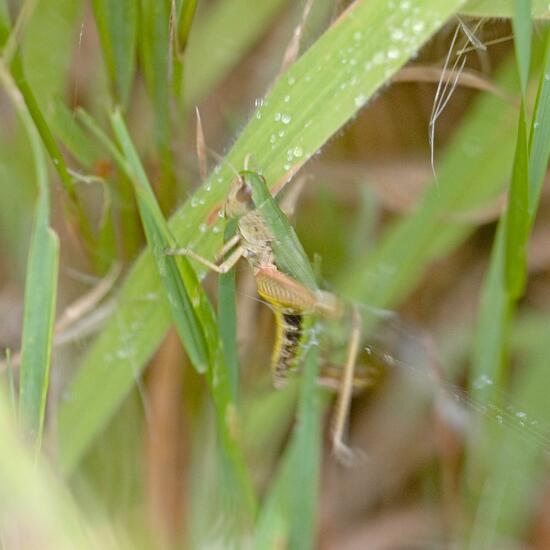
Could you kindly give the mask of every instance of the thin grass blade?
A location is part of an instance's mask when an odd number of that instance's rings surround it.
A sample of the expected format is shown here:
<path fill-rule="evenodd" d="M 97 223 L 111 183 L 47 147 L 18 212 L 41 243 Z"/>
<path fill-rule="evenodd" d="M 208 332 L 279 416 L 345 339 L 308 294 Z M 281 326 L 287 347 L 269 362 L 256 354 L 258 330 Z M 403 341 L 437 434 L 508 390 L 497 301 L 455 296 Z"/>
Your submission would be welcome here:
<path fill-rule="evenodd" d="M 513 18 L 515 13 L 515 6 L 518 2 L 507 0 L 469 0 L 460 11 L 464 14 L 475 17 L 500 18 Z M 544 0 L 533 0 L 524 2 L 531 5 L 530 16 L 536 19 L 548 19 L 550 16 L 550 11 L 548 8 L 548 3 Z"/>
<path fill-rule="evenodd" d="M 152 104 L 154 113 L 154 135 L 159 157 L 162 179 L 159 191 L 159 200 L 164 210 L 171 208 L 175 183 L 173 174 L 172 143 L 172 129 L 170 108 L 171 100 L 171 82 L 173 70 L 173 52 L 170 46 L 170 18 L 171 2 L 167 0 L 140 0 L 140 16 L 139 20 L 140 36 L 140 56 L 146 88 Z"/>
<path fill-rule="evenodd" d="M 137 31 L 138 23 L 138 4 L 133 0 L 92 0 L 92 6 L 105 62 L 111 85 L 113 96 L 117 105 L 124 109 L 128 102 L 136 64 Z"/>
<path fill-rule="evenodd" d="M 218 323 L 220 336 L 221 340 L 231 388 L 233 400 L 237 401 L 237 394 L 239 383 L 239 364 L 237 350 L 237 323 L 236 300 L 236 270 L 233 269 L 226 273 L 219 275 L 218 288 Z M 235 233 L 237 219 L 228 220 L 224 234 L 224 241 L 228 241 Z"/>
<path fill-rule="evenodd" d="M 40 448 L 43 430 L 48 389 L 57 289 L 57 280 L 59 260 L 59 244 L 57 236 L 49 227 L 50 208 L 49 193 L 49 184 L 42 145 L 31 115 L 24 102 L 21 94 L 4 63 L 0 61 L 0 78 L 17 111 L 28 136 L 34 161 L 38 193 L 36 212 L 29 252 L 25 290 L 25 300 L 23 321 L 21 370 L 19 392 L 19 412 L 21 421 L 27 436 L 36 451 Z"/>
<path fill-rule="evenodd" d="M 304 371 L 299 398 L 297 419 L 290 442 L 280 463 L 276 478 L 273 482 L 260 512 L 255 537 L 255 548 L 268 550 L 283 541 L 292 549 L 313 548 L 315 544 L 315 522 L 318 499 L 321 456 L 321 407 L 320 391 L 317 384 L 318 362 L 316 348 L 312 347 L 307 352 L 304 364 Z"/>
<path fill-rule="evenodd" d="M 40 447 L 43 431 L 50 372 L 53 331 L 54 326 L 59 258 L 59 242 L 57 236 L 48 226 L 49 205 L 41 190 L 38 201 L 37 212 L 30 247 L 25 290 L 25 302 L 22 339 L 19 408 L 20 417 L 29 438 L 37 448 Z"/>
<path fill-rule="evenodd" d="M 529 75 L 531 52 L 532 26 L 531 17 L 531 0 L 514 0 L 514 14 L 512 19 L 512 23 L 514 34 L 514 41 L 522 94 L 525 98 L 527 87 Z"/>

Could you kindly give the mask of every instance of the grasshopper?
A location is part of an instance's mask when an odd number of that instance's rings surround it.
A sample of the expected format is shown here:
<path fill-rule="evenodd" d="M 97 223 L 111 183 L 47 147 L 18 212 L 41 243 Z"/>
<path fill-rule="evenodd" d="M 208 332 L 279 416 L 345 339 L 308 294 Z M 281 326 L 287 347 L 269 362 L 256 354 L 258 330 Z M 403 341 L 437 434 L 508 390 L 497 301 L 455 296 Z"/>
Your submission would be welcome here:
<path fill-rule="evenodd" d="M 336 457 L 347 459 L 350 453 L 344 442 L 344 434 L 352 393 L 368 384 L 368 368 L 355 368 L 361 345 L 361 317 L 356 307 L 346 308 L 343 302 L 334 294 L 318 288 L 311 265 L 295 232 L 285 215 L 271 195 L 263 177 L 255 171 L 242 170 L 231 188 L 223 208 L 225 218 L 237 220 L 235 234 L 222 246 L 213 262 L 186 248 L 168 250 L 168 254 L 185 255 L 221 274 L 228 273 L 242 257 L 246 259 L 253 271 L 259 296 L 270 305 L 275 315 L 277 330 L 272 357 L 272 374 L 274 386 L 279 389 L 286 384 L 290 373 L 297 368 L 302 340 L 304 336 L 308 319 L 315 317 L 337 320 L 352 319 L 344 367 L 327 362 L 321 366 L 321 384 L 334 388 L 334 377 L 340 370 L 339 392 L 334 416 L 332 442 Z"/>

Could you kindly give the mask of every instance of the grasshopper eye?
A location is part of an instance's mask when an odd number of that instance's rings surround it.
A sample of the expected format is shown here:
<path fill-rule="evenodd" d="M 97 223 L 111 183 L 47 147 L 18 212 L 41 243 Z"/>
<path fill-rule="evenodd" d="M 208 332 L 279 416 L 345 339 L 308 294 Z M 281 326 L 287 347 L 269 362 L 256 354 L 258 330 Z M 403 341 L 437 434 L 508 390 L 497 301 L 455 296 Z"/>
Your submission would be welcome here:
<path fill-rule="evenodd" d="M 244 184 L 240 186 L 240 187 L 236 194 L 236 199 L 241 203 L 245 203 L 247 204 L 251 202 L 252 198 L 252 191 L 251 189 L 248 185 Z"/>

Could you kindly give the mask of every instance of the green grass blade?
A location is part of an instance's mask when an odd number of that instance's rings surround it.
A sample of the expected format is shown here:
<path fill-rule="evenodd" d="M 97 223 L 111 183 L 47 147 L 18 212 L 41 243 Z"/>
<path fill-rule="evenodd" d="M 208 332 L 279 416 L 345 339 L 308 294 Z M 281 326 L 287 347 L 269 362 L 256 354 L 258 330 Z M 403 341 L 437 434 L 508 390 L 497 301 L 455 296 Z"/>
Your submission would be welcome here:
<path fill-rule="evenodd" d="M 169 29 L 170 7 L 170 1 L 164 0 L 140 0 L 140 56 L 146 88 L 152 103 L 154 114 L 154 133 L 160 161 L 163 180 L 160 187 L 159 199 L 164 208 L 171 207 L 172 193 L 174 187 L 172 149 L 172 133 L 170 108 L 171 96 L 171 76 L 173 69 L 173 60 L 171 56 Z"/>
<path fill-rule="evenodd" d="M 138 4 L 133 0 L 92 0 L 92 6 L 107 70 L 116 103 L 123 108 L 127 105 L 129 97 L 135 69 L 138 17 Z"/>
<path fill-rule="evenodd" d="M 530 134 L 529 145 L 530 156 L 529 161 L 529 216 L 533 219 L 538 205 L 550 154 L 550 100 L 550 33 L 546 34 L 546 44 L 537 97 Z"/>
<path fill-rule="evenodd" d="M 41 445 L 50 372 L 53 329 L 54 325 L 59 257 L 59 243 L 56 235 L 49 227 L 50 206 L 49 197 L 49 185 L 42 146 L 31 116 L 24 103 L 21 95 L 5 66 L 0 63 L 0 78 L 16 108 L 29 138 L 35 166 L 38 195 L 35 219 L 28 257 L 22 339 L 20 387 L 19 398 L 19 413 L 27 435 L 37 451 Z"/>
<path fill-rule="evenodd" d="M 48 205 L 42 191 L 39 197 L 35 224 L 31 240 L 25 290 L 25 303 L 22 340 L 19 411 L 22 421 L 28 432 L 29 437 L 38 448 L 41 443 L 49 381 L 49 375 L 51 363 L 52 340 L 55 314 L 59 253 L 59 243 L 56 235 L 48 226 Z"/>
<path fill-rule="evenodd" d="M 57 172 L 69 199 L 68 206 L 68 214 L 71 221 L 78 229 L 80 234 L 86 243 L 89 249 L 93 249 L 93 238 L 90 227 L 75 190 L 73 181 L 68 172 L 66 163 L 41 109 L 31 86 L 27 80 L 22 59 L 19 50 L 15 50 L 13 59 L 8 60 L 12 76 L 24 100 L 26 107 L 43 142 L 46 150 Z M 4 16 L 0 20 L 0 48 L 4 48 L 10 35 L 12 25 L 4 12 Z"/>
<path fill-rule="evenodd" d="M 548 71 L 550 34 L 546 34 L 545 55 L 541 70 L 538 98 L 531 128 L 531 141 L 527 158 L 522 114 L 519 124 L 515 162 L 512 178 L 512 188 L 506 214 L 500 221 L 491 259 L 491 263 L 488 276 L 483 288 L 478 327 L 474 347 L 472 373 L 474 381 L 481 376 L 502 383 L 504 362 L 506 355 L 507 328 L 515 299 L 522 293 L 525 279 L 525 258 L 530 229 L 532 228 L 540 191 L 541 177 L 545 173 L 550 151 L 550 145 L 540 141 L 549 135 L 549 112 L 541 109 L 546 102 L 550 84 L 546 78 Z M 483 395 L 483 399 L 489 399 L 499 384 L 481 388 L 479 393 Z M 529 197 L 525 197 L 527 184 L 529 188 Z"/>
<path fill-rule="evenodd" d="M 321 457 L 321 402 L 320 389 L 317 383 L 319 361 L 317 355 L 315 346 L 309 350 L 304 362 L 304 372 L 301 385 L 296 424 L 291 442 L 295 459 L 291 479 L 292 486 L 290 544 L 290 548 L 303 549 L 314 548 L 316 519 L 319 492 Z"/>
<path fill-rule="evenodd" d="M 26 449 L 14 427 L 4 391 L 0 391 L 0 439 L 5 452 L 0 453 L 0 486 L 4 495 L 0 502 L 0 539 L 3 545 L 20 546 L 23 539 L 29 547 L 31 538 L 41 547 L 64 549 L 78 548 L 83 550 L 97 548 L 114 548 L 116 537 L 106 523 L 102 524 L 101 534 L 96 530 L 92 530 L 91 519 L 80 512 L 68 491 L 44 463 Z"/>
<path fill-rule="evenodd" d="M 181 274 L 175 257 L 166 254 L 166 250 L 174 247 L 175 243 L 170 235 L 168 227 L 161 212 L 135 149 L 131 141 L 121 116 L 117 111 L 112 117 L 112 125 L 126 161 L 127 175 L 133 183 L 149 247 L 152 252 L 171 307 L 172 314 L 180 337 L 191 360 L 198 372 L 204 373 L 210 360 L 206 339 L 202 325 L 207 321 L 214 326 L 213 313 L 205 314 L 200 321 L 192 303 L 192 297 L 204 304 L 202 309 L 207 308 L 207 300 L 186 259 L 180 258 Z"/>
<path fill-rule="evenodd" d="M 182 54 L 185 49 L 195 14 L 197 4 L 197 0 L 182 0 L 178 6 L 177 21 L 177 28 L 178 54 Z"/>
<path fill-rule="evenodd" d="M 83 166 L 89 169 L 93 166 L 94 162 L 98 160 L 98 153 L 96 145 L 86 134 L 77 123 L 73 114 L 67 107 L 63 101 L 56 99 L 53 106 L 52 123 L 55 129 L 56 134 L 63 144 L 68 150 L 78 161 Z"/>
<path fill-rule="evenodd" d="M 527 265 L 526 252 L 530 223 L 528 206 L 529 190 L 529 175 L 528 170 L 529 156 L 524 107 L 523 102 L 520 108 L 520 114 L 518 126 L 516 150 L 508 200 L 509 204 L 505 225 L 506 236 L 505 267 L 504 265 L 507 291 L 511 298 L 517 299 L 523 294 L 527 275 Z"/>
<path fill-rule="evenodd" d="M 532 29 L 531 18 L 531 0 L 514 0 L 514 15 L 512 21 L 514 36 L 515 49 L 522 94 L 526 95 L 530 63 Z"/>
<path fill-rule="evenodd" d="M 512 403 L 522 403 L 526 406 L 517 412 L 521 415 L 520 429 L 509 429 L 500 433 L 500 437 L 494 438 L 488 452 L 492 458 L 487 477 L 483 484 L 474 522 L 469 539 L 469 547 L 473 549 L 477 548 L 497 546 L 503 539 L 516 540 L 527 535 L 531 525 L 532 503 L 541 499 L 546 469 L 545 458 L 548 447 L 547 438 L 541 433 L 532 433 L 529 428 L 533 423 L 547 425 L 550 420 L 550 410 L 547 395 L 549 365 L 547 347 L 543 338 L 532 339 L 533 332 L 529 331 L 531 338 L 528 354 L 522 368 L 522 374 L 510 399 Z M 548 326 L 546 318 L 543 326 Z"/>
<path fill-rule="evenodd" d="M 414 28 L 409 12 L 391 9 L 384 0 L 355 3 L 276 83 L 233 147 L 226 160 L 173 217 L 170 224 L 171 231 L 181 246 L 190 246 L 203 256 L 211 256 L 221 243 L 221 220 L 215 216 L 234 178 L 230 165 L 241 168 L 247 155 L 252 154 L 270 186 L 280 186 L 341 127 L 352 117 L 368 99 L 439 27 L 461 4 L 459 0 L 442 3 L 435 0 L 427 0 L 418 4 Z M 149 253 L 139 259 L 129 275 L 120 295 L 120 306 L 84 359 L 78 375 L 67 391 L 72 399 L 61 404 L 59 414 L 69 420 L 60 426 L 60 438 L 63 442 L 73 437 L 78 440 L 70 447 L 64 443 L 60 459 L 68 469 L 74 466 L 94 435 L 104 424 L 133 384 L 136 374 L 152 354 L 169 325 L 170 315 L 161 301 L 154 310 L 144 296 L 159 295 L 159 282 Z M 404 28 L 409 41 L 402 47 L 397 47 L 387 29 L 389 25 L 397 29 Z M 74 434 L 73 418 L 85 419 L 86 429 Z M 99 402 L 86 385 L 92 383 L 103 396 Z M 131 361 L 126 357 L 116 360 L 119 350 L 131 352 Z M 504 148 L 500 147 L 498 161 L 501 168 Z M 491 164 L 480 169 L 482 174 L 495 167 Z M 506 132 L 498 127 L 499 137 L 504 141 Z M 461 157 L 458 166 L 463 166 L 465 160 Z"/>
<path fill-rule="evenodd" d="M 239 382 L 239 364 L 237 350 L 237 323 L 236 300 L 236 270 L 232 268 L 229 272 L 219 275 L 218 288 L 218 323 L 220 336 L 221 340 L 231 388 L 233 400 L 236 401 Z M 227 222 L 224 234 L 224 241 L 228 241 L 235 233 L 237 221 L 238 220 L 234 219 Z"/>
<path fill-rule="evenodd" d="M 504 18 L 513 18 L 515 9 L 514 0 L 469 0 L 460 11 L 466 15 L 477 17 L 482 17 L 493 18 L 497 17 Z M 549 19 L 550 13 L 547 0 L 532 0 L 524 4 L 531 3 L 531 17 L 539 19 Z"/>
<path fill-rule="evenodd" d="M 300 391 L 297 420 L 292 436 L 279 467 L 276 479 L 272 482 L 270 490 L 260 512 L 255 537 L 255 549 L 269 549 L 283 541 L 288 542 L 288 547 L 294 549 L 314 548 L 315 538 L 315 522 L 318 499 L 321 452 L 321 407 L 320 391 L 317 384 L 318 364 L 316 347 L 308 349 L 304 363 L 304 373 Z"/>

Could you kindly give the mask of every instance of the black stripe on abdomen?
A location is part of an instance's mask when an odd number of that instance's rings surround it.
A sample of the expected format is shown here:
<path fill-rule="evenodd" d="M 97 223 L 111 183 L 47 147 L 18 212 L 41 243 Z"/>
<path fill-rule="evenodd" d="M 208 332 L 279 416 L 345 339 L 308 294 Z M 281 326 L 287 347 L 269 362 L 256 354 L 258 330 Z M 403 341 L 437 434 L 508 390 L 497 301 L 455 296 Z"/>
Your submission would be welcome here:
<path fill-rule="evenodd" d="M 303 317 L 301 314 L 280 312 L 276 312 L 277 322 L 277 334 L 272 361 L 274 384 L 277 388 L 285 385 L 288 373 L 296 366 L 292 364 L 298 355 L 303 331 Z"/>

